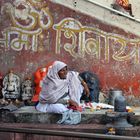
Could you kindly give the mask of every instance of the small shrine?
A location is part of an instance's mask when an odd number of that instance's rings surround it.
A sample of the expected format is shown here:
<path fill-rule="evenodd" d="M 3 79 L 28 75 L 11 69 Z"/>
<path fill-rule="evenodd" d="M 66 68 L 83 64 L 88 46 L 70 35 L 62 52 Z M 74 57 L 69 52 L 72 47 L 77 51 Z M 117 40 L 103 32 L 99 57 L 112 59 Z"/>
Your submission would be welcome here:
<path fill-rule="evenodd" d="M 108 125 L 107 123 L 107 127 L 116 128 L 124 128 L 133 127 L 133 125 L 129 124 L 128 120 L 127 122 L 127 117 L 132 114 L 132 112 L 128 113 L 130 112 L 127 112 L 126 105 L 126 100 L 124 96 L 123 97 L 123 92 L 120 90 L 115 90 L 111 92 L 115 95 L 115 98 L 113 98 L 114 102 L 113 100 L 114 107 L 114 111 L 108 112 L 107 110 L 106 115 L 106 116 L 112 119 L 112 123 L 111 121 Z M 115 94 L 116 92 L 116 96 Z"/>

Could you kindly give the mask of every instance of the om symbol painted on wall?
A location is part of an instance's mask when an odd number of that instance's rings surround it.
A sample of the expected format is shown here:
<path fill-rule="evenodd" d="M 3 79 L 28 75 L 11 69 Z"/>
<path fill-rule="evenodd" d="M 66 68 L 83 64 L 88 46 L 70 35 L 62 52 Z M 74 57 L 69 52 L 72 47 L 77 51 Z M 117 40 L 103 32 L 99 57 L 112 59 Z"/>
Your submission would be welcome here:
<path fill-rule="evenodd" d="M 73 57 L 78 58 L 78 57 L 82 58 L 89 55 L 98 59 L 104 59 L 106 63 L 112 59 L 119 62 L 132 60 L 136 63 L 139 63 L 140 56 L 139 53 L 139 47 L 140 43 L 139 39 L 128 39 L 121 35 L 106 32 L 101 30 L 94 27 L 87 26 L 83 26 L 79 21 L 73 18 L 66 18 L 62 19 L 59 23 L 53 25 L 53 19 L 49 10 L 47 6 L 47 2 L 43 0 L 15 0 L 12 4 L 7 2 L 2 6 L 1 11 L 1 15 L 8 14 L 12 25 L 2 30 L 2 38 L 0 38 L 0 47 L 10 48 L 16 51 L 20 51 L 23 49 L 27 50 L 38 51 L 41 46 L 44 46 L 43 42 L 45 41 L 44 35 L 44 31 L 47 32 L 51 28 L 56 31 L 56 35 L 55 40 L 56 38 L 55 53 L 60 55 L 62 49 L 67 52 Z M 66 38 L 64 42 L 62 42 L 62 38 Z"/>
<path fill-rule="evenodd" d="M 9 3 L 5 3 L 2 7 L 1 14 L 4 15 L 5 13 L 9 15 L 11 23 L 10 27 L 4 29 L 2 33 L 3 37 L 4 38 L 0 38 L 0 45 L 3 47 L 7 48 L 11 47 L 13 50 L 18 51 L 22 50 L 24 48 L 25 50 L 29 50 L 30 49 L 33 51 L 37 51 L 38 44 L 38 40 L 41 39 L 43 30 L 47 31 L 52 25 L 53 24 L 53 20 L 51 15 L 47 7 L 46 8 L 47 5 L 45 1 L 41 1 L 29 0 L 28 1 L 24 0 L 16 0 L 12 3 L 14 4 Z"/>

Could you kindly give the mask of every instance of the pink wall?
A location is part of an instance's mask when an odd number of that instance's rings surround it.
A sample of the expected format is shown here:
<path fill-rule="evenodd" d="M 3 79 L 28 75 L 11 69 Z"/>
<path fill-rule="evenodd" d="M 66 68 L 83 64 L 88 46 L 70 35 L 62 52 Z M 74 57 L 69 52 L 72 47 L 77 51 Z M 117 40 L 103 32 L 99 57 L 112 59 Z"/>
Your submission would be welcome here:
<path fill-rule="evenodd" d="M 46 66 L 50 62 L 56 60 L 63 60 L 69 65 L 70 69 L 78 70 L 79 72 L 83 71 L 88 70 L 92 71 L 98 75 L 101 82 L 101 87 L 104 92 L 106 92 L 111 88 L 119 88 L 124 90 L 126 95 L 129 94 L 133 94 L 139 96 L 140 92 L 139 79 L 140 79 L 139 38 L 136 36 L 119 28 L 108 25 L 89 16 L 72 10 L 67 8 L 50 2 L 46 0 L 42 0 L 42 2 L 36 2 L 32 0 L 28 0 L 27 2 L 15 0 L 12 3 L 12 0 L 1 0 L 0 3 L 1 10 L 0 19 L 0 72 L 4 75 L 12 68 L 20 76 L 22 80 L 29 76 L 34 76 L 32 75 L 38 67 L 42 67 Z"/>

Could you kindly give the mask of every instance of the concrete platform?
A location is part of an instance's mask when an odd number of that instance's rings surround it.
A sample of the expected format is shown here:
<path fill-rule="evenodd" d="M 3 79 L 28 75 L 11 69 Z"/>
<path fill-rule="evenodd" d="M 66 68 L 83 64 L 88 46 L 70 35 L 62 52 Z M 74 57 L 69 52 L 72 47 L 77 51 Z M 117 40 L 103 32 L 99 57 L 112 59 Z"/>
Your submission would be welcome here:
<path fill-rule="evenodd" d="M 34 106 L 24 106 L 26 107 L 22 107 L 15 111 L 10 112 L 6 110 L 1 111 L 0 120 L 1 122 L 5 122 L 10 123 L 8 122 L 25 123 L 39 123 L 52 124 L 56 124 L 57 121 L 62 118 L 62 116 L 61 114 L 49 113 L 43 113 L 36 110 Z M 94 123 L 101 123 L 102 119 L 101 121 L 103 115 L 105 114 L 106 110 L 101 110 L 103 111 L 99 111 L 89 112 L 90 111 L 84 112 L 82 114 L 82 118 L 81 123 L 86 123 L 84 124 L 91 123 L 92 120 L 94 120 Z"/>
<path fill-rule="evenodd" d="M 24 106 L 15 111 L 10 112 L 5 110 L 1 110 L 0 115 L 0 123 L 1 127 L 16 128 L 23 128 L 42 129 L 57 130 L 83 132 L 91 133 L 95 133 L 106 134 L 108 130 L 108 126 L 107 128 L 106 124 L 111 121 L 106 117 L 105 113 L 109 110 L 107 109 L 102 109 L 97 111 L 95 110 L 92 112 L 88 111 L 82 112 L 82 119 L 80 124 L 74 125 L 61 125 L 57 124 L 57 122 L 62 116 L 61 114 L 47 113 L 43 113 L 36 110 L 34 106 Z M 130 128 L 126 128 L 116 129 L 116 131 L 117 135 L 130 136 L 140 137 L 140 107 L 132 107 L 134 114 L 129 116 L 129 122 L 135 126 Z"/>
<path fill-rule="evenodd" d="M 61 119 L 62 115 L 61 114 L 49 113 L 43 113 L 36 110 L 34 106 L 24 106 L 15 111 L 10 112 L 6 110 L 1 110 L 0 116 L 0 120 L 1 122 L 10 123 L 8 122 L 17 123 L 34 123 L 51 124 L 56 124 L 59 119 Z M 101 110 L 90 112 L 90 110 L 87 110 L 81 113 L 81 124 L 101 124 L 105 125 L 107 123 L 111 121 L 110 118 L 106 117 L 105 113 L 109 110 L 107 109 L 101 109 Z M 130 115 L 128 119 L 130 123 L 134 125 L 135 126 L 139 126 L 140 124 L 140 107 L 132 107 L 132 109 L 134 113 L 134 115 Z"/>

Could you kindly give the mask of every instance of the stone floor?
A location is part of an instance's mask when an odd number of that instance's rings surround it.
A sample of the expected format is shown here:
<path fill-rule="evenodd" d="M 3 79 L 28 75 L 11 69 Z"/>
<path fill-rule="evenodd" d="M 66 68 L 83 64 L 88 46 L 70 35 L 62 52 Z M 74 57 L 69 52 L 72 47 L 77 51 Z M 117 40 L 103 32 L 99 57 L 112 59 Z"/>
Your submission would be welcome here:
<path fill-rule="evenodd" d="M 106 117 L 106 112 L 110 110 L 106 109 L 94 110 L 92 112 L 89 110 L 87 110 L 81 113 L 81 123 L 77 125 L 58 125 L 57 122 L 62 116 L 61 114 L 47 113 L 43 113 L 36 110 L 34 106 L 24 106 L 15 111 L 10 112 L 6 110 L 1 110 L 0 115 L 0 125 L 3 126 L 18 127 L 16 128 L 23 127 L 38 128 L 55 129 L 59 130 L 59 129 L 63 130 L 85 132 L 104 133 L 102 134 L 106 133 L 108 128 L 107 125 L 110 121 L 111 120 Z M 129 116 L 129 123 L 130 123 L 134 126 L 130 128 L 124 128 L 120 130 L 122 131 L 118 131 L 119 133 L 121 132 L 121 135 L 132 136 L 140 136 L 140 107 L 131 107 L 133 111 L 134 114 Z"/>
<path fill-rule="evenodd" d="M 39 123 L 52 124 L 56 124 L 56 123 L 62 116 L 61 114 L 49 113 L 43 113 L 36 110 L 34 106 L 24 106 L 15 111 L 10 112 L 6 110 L 1 110 L 0 119 L 1 122 L 7 122 L 22 123 Z M 110 110 L 108 109 L 101 109 L 99 110 L 85 110 L 85 111 L 81 113 L 82 117 L 81 122 L 83 124 L 91 124 L 89 123 L 96 124 L 104 124 L 109 123 L 107 122 L 111 120 L 107 118 L 109 117 L 106 117 L 106 112 Z M 129 115 L 129 119 L 130 123 L 131 123 L 135 126 L 139 126 L 140 124 L 140 107 L 131 107 L 133 111 L 133 114 Z"/>

